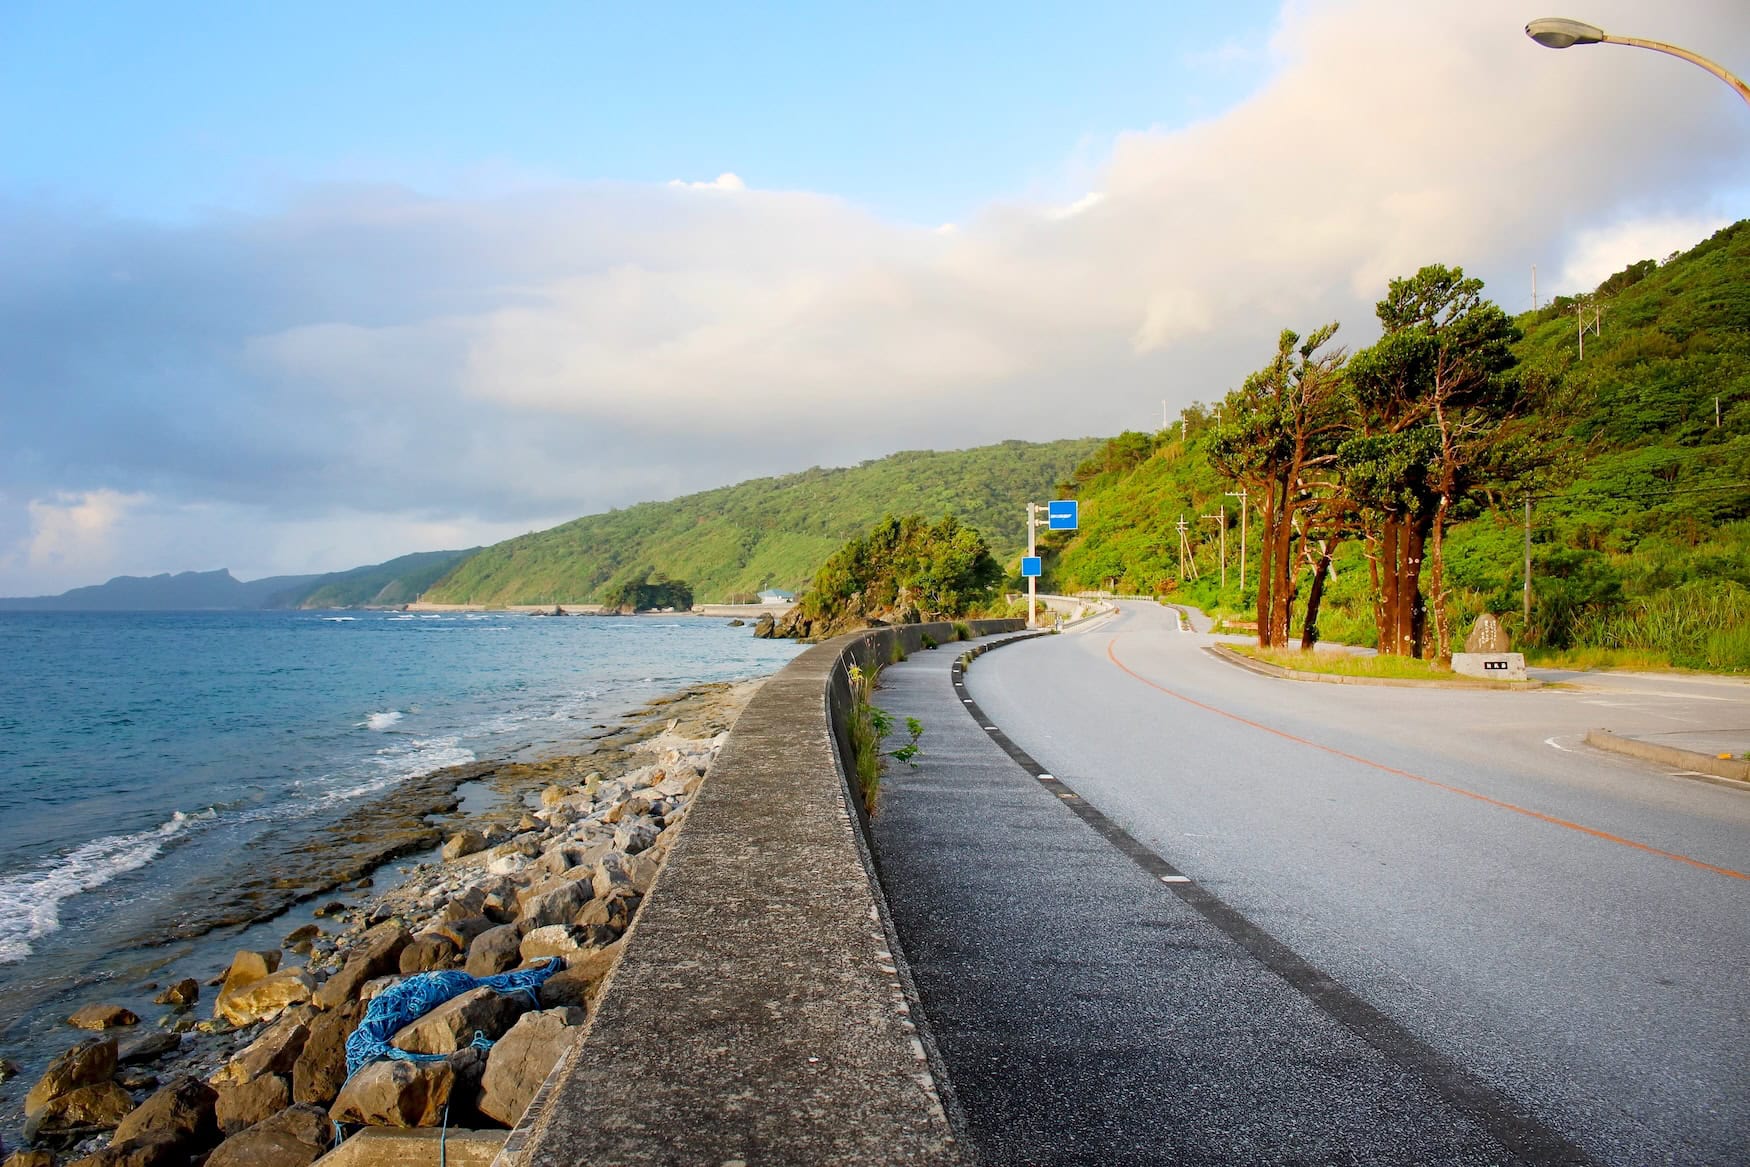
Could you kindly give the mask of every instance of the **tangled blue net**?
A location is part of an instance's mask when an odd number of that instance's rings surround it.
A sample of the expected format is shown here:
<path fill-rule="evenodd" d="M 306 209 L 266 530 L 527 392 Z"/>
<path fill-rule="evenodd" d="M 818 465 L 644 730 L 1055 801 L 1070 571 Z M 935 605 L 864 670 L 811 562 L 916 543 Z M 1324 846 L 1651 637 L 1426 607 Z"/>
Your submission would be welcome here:
<path fill-rule="evenodd" d="M 452 969 L 417 974 L 381 992 L 371 1000 L 364 1018 L 346 1041 L 348 1077 L 380 1058 L 419 1062 L 441 1060 L 448 1054 L 418 1054 L 400 1050 L 391 1044 L 392 1037 L 403 1027 L 451 999 L 482 985 L 504 995 L 523 992 L 538 1006 L 537 988 L 564 965 L 561 959 L 550 956 L 544 965 L 483 978 Z M 477 1048 L 489 1048 L 492 1043 L 477 1033 L 471 1043 Z"/>

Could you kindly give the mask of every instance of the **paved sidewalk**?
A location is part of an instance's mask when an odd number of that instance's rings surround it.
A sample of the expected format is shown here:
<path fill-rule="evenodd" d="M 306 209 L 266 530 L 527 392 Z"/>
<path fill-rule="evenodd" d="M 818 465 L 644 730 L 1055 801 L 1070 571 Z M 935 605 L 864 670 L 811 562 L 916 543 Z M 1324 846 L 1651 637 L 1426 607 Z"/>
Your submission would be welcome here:
<path fill-rule="evenodd" d="M 884 890 L 969 1140 L 983 1164 L 1406 1164 L 1585 1163 L 1583 1157 L 1418 1045 L 1286 953 L 1272 966 L 1268 936 L 1243 944 L 1244 919 L 1222 918 L 1215 897 L 1162 881 L 1183 878 L 1073 807 L 1074 795 L 1025 771 L 969 713 L 951 677 L 956 645 L 884 669 L 876 701 L 899 719 L 913 715 L 925 725 L 917 769 L 890 762 L 872 832 Z"/>

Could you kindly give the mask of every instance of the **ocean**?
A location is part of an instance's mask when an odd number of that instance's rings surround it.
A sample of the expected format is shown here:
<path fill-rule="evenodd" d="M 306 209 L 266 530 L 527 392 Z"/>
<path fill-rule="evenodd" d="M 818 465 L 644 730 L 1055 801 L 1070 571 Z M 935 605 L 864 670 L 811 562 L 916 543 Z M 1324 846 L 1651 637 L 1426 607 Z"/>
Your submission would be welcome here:
<path fill-rule="evenodd" d="M 206 612 L 198 613 L 0 613 L 0 1054 L 32 1068 L 78 1036 L 57 1022 L 75 1007 L 202 953 L 222 963 L 249 923 L 211 910 L 227 889 L 246 883 L 368 805 L 383 805 L 437 770 L 477 761 L 525 760 L 562 752 L 653 698 L 692 683 L 743 679 L 777 671 L 798 649 L 791 642 L 758 640 L 721 620 L 698 618 L 540 618 L 508 613 Z"/>

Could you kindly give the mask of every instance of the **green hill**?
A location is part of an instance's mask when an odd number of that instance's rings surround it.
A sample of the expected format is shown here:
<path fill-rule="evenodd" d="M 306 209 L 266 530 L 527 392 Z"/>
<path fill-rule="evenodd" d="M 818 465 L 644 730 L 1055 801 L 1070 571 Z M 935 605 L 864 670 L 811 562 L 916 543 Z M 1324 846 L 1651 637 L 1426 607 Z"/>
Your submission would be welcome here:
<path fill-rule="evenodd" d="M 1099 439 L 1087 438 L 1040 444 L 1012 441 L 963 451 L 907 451 L 847 468 L 809 470 L 586 517 L 490 547 L 469 558 L 426 592 L 425 600 L 438 603 L 529 604 L 590 601 L 653 570 L 690 583 L 699 603 L 721 602 L 769 587 L 799 591 L 834 551 L 886 514 L 918 513 L 933 517 L 951 513 L 983 534 L 1000 557 L 1015 554 L 1025 543 L 1025 503 L 1043 500 L 1055 484 L 1100 446 Z"/>
<path fill-rule="evenodd" d="M 310 609 L 398 605 L 414 601 L 431 585 L 477 549 L 414 553 L 378 565 L 362 567 L 321 577 L 318 587 L 278 594 L 266 606 Z"/>
<path fill-rule="evenodd" d="M 1594 647 L 1640 651 L 1692 667 L 1750 669 L 1750 222 L 1740 222 L 1682 254 L 1636 263 L 1605 281 L 1587 301 L 1602 311 L 1602 323 L 1579 354 L 1579 302 L 1565 298 L 1515 320 L 1525 334 L 1515 347 L 1524 374 L 1545 383 L 1544 418 L 1559 436 L 1554 465 L 1516 481 L 1512 467 L 1464 501 L 1445 544 L 1450 591 L 1460 629 L 1483 610 L 1504 613 L 1517 642 L 1560 649 Z M 1082 530 L 1048 542 L 1046 584 L 1061 591 L 1115 585 L 1123 592 L 1171 595 L 1210 609 L 1246 613 L 1256 585 L 1257 539 L 1253 525 L 1246 589 L 1239 583 L 1238 502 L 1223 495 L 1235 487 L 1212 471 L 1207 448 L 1213 407 L 1195 406 L 1162 434 L 1121 434 L 1076 470 L 1063 487 L 1082 499 Z M 1326 638 L 1370 645 L 1374 637 L 1367 547 L 1354 539 L 1341 544 L 1320 624 Z M 1525 492 L 1532 493 L 1533 605 L 1529 624 L 1520 618 Z M 1202 518 L 1225 509 L 1228 517 L 1228 587 L 1220 588 L 1219 523 Z M 1180 570 L 1180 515 L 1198 579 Z"/>

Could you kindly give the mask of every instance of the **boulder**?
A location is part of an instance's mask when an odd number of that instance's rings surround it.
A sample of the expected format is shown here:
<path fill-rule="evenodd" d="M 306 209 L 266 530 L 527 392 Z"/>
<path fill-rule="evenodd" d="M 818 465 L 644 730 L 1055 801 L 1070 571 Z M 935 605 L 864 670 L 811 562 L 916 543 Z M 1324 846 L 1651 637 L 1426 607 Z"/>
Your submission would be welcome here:
<path fill-rule="evenodd" d="M 0 1163 L 0 1167 L 55 1167 L 55 1156 L 51 1151 L 36 1149 L 20 1149 L 10 1154 Z"/>
<path fill-rule="evenodd" d="M 413 1063 L 397 1060 L 380 1060 L 362 1068 L 348 1080 L 329 1112 L 334 1122 L 407 1128 L 439 1125 L 456 1084 L 456 1073 L 447 1061 Z"/>
<path fill-rule="evenodd" d="M 286 968 L 235 988 L 228 985 L 221 990 L 215 1005 L 215 1015 L 235 1026 L 245 1026 L 274 1015 L 289 1006 L 310 1001 L 315 990 L 315 980 L 301 968 Z"/>
<path fill-rule="evenodd" d="M 624 949 L 624 940 L 604 947 L 587 950 L 567 960 L 566 967 L 543 982 L 538 991 L 541 1007 L 582 1006 L 593 1003 Z"/>
<path fill-rule="evenodd" d="M 318 1009 L 331 1010 L 352 999 L 363 984 L 371 979 L 398 971 L 400 953 L 412 939 L 404 927 L 393 921 L 386 921 L 367 930 L 353 946 L 342 969 L 329 978 L 317 991 L 313 999 Z"/>
<path fill-rule="evenodd" d="M 364 1005 L 350 1001 L 334 1010 L 317 1014 L 310 1024 L 310 1032 L 293 1069 L 293 1095 L 295 1102 L 327 1107 L 334 1099 L 346 1077 L 345 1041 L 362 1016 Z"/>
<path fill-rule="evenodd" d="M 657 853 L 656 847 L 652 848 L 632 857 L 625 866 L 632 890 L 641 896 L 647 893 L 653 885 L 663 862 L 663 855 Z"/>
<path fill-rule="evenodd" d="M 448 922 L 462 920 L 483 914 L 486 896 L 485 892 L 477 887 L 470 886 L 450 898 L 440 913 L 439 919 Z"/>
<path fill-rule="evenodd" d="M 489 1052 L 478 1106 L 482 1113 L 513 1128 L 552 1068 L 580 1037 L 585 1014 L 579 1008 L 556 1008 L 524 1014 Z"/>
<path fill-rule="evenodd" d="M 282 947 L 288 949 L 308 954 L 317 938 L 322 935 L 320 927 L 312 922 L 304 924 L 290 932 L 282 941 Z"/>
<path fill-rule="evenodd" d="M 430 928 L 431 934 L 445 937 L 455 944 L 458 952 L 467 950 L 475 937 L 496 925 L 482 913 L 457 919 L 445 920 L 441 918 Z"/>
<path fill-rule="evenodd" d="M 610 928 L 616 936 L 625 931 L 641 902 L 641 897 L 628 890 L 621 890 L 606 898 L 594 900 L 579 913 L 574 922 L 578 926 L 585 928 L 600 926 Z"/>
<path fill-rule="evenodd" d="M 487 863 L 487 870 L 492 874 L 502 876 L 514 876 L 521 873 L 531 865 L 532 861 L 528 856 L 517 852 L 513 852 L 496 856 Z"/>
<path fill-rule="evenodd" d="M 54 1098 L 70 1093 L 80 1088 L 108 1081 L 117 1067 L 117 1041 L 112 1037 L 85 1039 L 54 1058 L 26 1096 L 23 1109 L 27 1120 L 42 1111 Z"/>
<path fill-rule="evenodd" d="M 645 850 L 654 844 L 659 834 L 659 828 L 647 819 L 640 818 L 633 820 L 623 821 L 613 836 L 613 848 L 630 856 L 634 855 Z"/>
<path fill-rule="evenodd" d="M 592 881 L 587 878 L 562 882 L 558 887 L 531 898 L 524 903 L 521 919 L 524 926 L 531 929 L 569 922 L 596 894 Z"/>
<path fill-rule="evenodd" d="M 143 1066 L 119 1067 L 114 1080 L 131 1094 L 136 1096 L 145 1091 L 156 1089 L 160 1083 L 160 1078 L 155 1072 Z"/>
<path fill-rule="evenodd" d="M 118 1045 L 117 1062 L 121 1065 L 138 1065 L 152 1062 L 179 1049 L 182 1043 L 182 1036 L 178 1032 L 150 1030 L 131 1037 Z"/>
<path fill-rule="evenodd" d="M 25 1141 L 34 1142 L 46 1139 L 69 1140 L 116 1127 L 134 1108 L 133 1099 L 125 1089 L 113 1081 L 107 1080 L 82 1086 L 50 1098 L 33 1112 L 28 1112 L 24 1128 Z"/>
<path fill-rule="evenodd" d="M 483 850 L 487 845 L 487 840 L 480 831 L 473 829 L 466 829 L 453 835 L 442 844 L 441 855 L 444 860 L 451 861 Z"/>
<path fill-rule="evenodd" d="M 523 961 L 530 961 L 545 957 L 557 956 L 567 958 L 580 954 L 589 944 L 589 936 L 585 931 L 570 924 L 554 924 L 533 929 L 522 938 L 519 949 L 519 955 Z"/>
<path fill-rule="evenodd" d="M 169 1142 L 182 1151 L 187 1158 L 193 1158 L 219 1141 L 218 1127 L 215 1118 L 216 1091 L 196 1078 L 184 1075 L 163 1087 L 123 1118 L 116 1128 L 114 1143 L 143 1142 Z"/>
<path fill-rule="evenodd" d="M 140 1020 L 137 1014 L 123 1007 L 115 1005 L 91 1004 L 80 1008 L 67 1018 L 67 1022 L 75 1027 L 92 1030 L 103 1030 L 111 1028 L 136 1025 Z"/>
<path fill-rule="evenodd" d="M 275 1074 L 290 1074 L 305 1046 L 315 1014 L 307 1008 L 288 1011 L 265 1030 L 252 1042 L 207 1080 L 215 1087 L 242 1084 L 264 1075 Z"/>
<path fill-rule="evenodd" d="M 436 933 L 422 933 L 414 938 L 399 954 L 398 965 L 400 973 L 404 975 L 451 968 L 460 950 L 450 938 Z"/>
<path fill-rule="evenodd" d="M 220 979 L 221 997 L 226 992 L 239 989 L 257 980 L 262 979 L 278 970 L 281 957 L 279 950 L 264 952 L 243 950 L 236 953 L 232 962 Z"/>
<path fill-rule="evenodd" d="M 333 1140 L 333 1127 L 326 1110 L 313 1105 L 299 1104 L 282 1111 L 229 1138 L 219 1146 L 207 1160 L 205 1167 L 307 1167 L 327 1152 Z"/>
<path fill-rule="evenodd" d="M 613 851 L 604 856 L 598 863 L 593 874 L 592 881 L 595 897 L 606 898 L 617 888 L 631 888 L 632 884 L 631 876 L 626 865 L 627 856 L 617 851 Z"/>
<path fill-rule="evenodd" d="M 166 988 L 154 997 L 154 1003 L 181 1008 L 189 1006 L 198 1001 L 200 988 L 199 983 L 193 978 L 185 978 Z"/>
<path fill-rule="evenodd" d="M 492 1041 L 506 1032 L 530 1005 L 523 994 L 501 994 L 488 987 L 481 986 L 450 999 L 398 1031 L 391 1040 L 393 1045 L 409 1053 L 446 1054 L 468 1047 L 477 1032 Z"/>
<path fill-rule="evenodd" d="M 181 1167 L 191 1161 L 186 1152 L 170 1139 L 151 1138 L 113 1141 L 108 1147 L 91 1155 L 73 1160 L 66 1167 Z"/>
<path fill-rule="evenodd" d="M 280 1074 L 266 1074 L 241 1083 L 220 1088 L 215 1106 L 215 1117 L 221 1131 L 227 1136 L 235 1135 L 288 1107 L 292 1102 L 291 1087 L 287 1078 Z"/>
<path fill-rule="evenodd" d="M 475 938 L 469 949 L 465 969 L 471 976 L 482 977 L 496 975 L 516 967 L 520 960 L 520 929 L 517 924 L 509 923 L 490 928 Z"/>
<path fill-rule="evenodd" d="M 542 790 L 539 797 L 542 807 L 551 807 L 556 806 L 563 802 L 570 792 L 558 785 L 550 785 Z"/>

